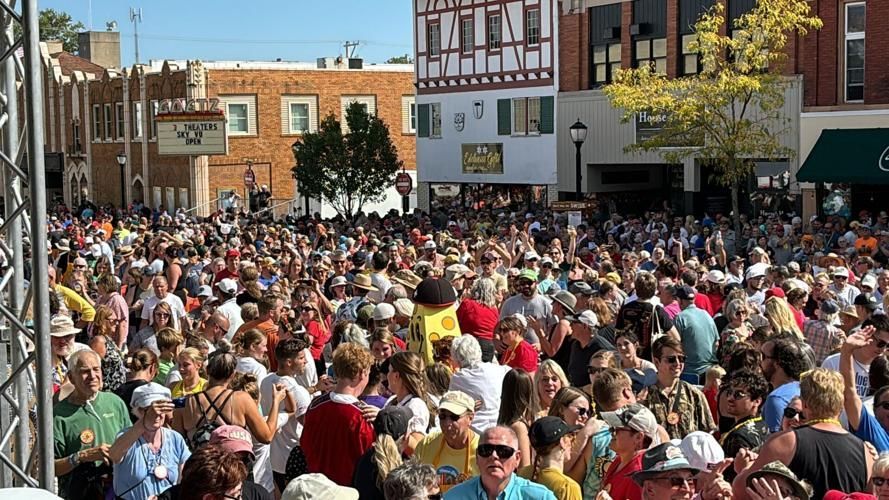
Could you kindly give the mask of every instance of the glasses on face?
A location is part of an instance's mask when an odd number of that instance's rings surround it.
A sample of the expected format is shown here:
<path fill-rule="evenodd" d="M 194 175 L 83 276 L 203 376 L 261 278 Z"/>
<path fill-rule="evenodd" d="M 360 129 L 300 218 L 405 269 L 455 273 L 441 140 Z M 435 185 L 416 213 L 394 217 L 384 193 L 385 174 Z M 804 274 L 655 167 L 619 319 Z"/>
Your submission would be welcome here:
<path fill-rule="evenodd" d="M 889 342 L 879 339 L 875 339 L 875 343 L 874 344 L 876 348 L 882 350 L 886 350 L 887 346 L 889 346 Z"/>
<path fill-rule="evenodd" d="M 668 356 L 664 358 L 665 361 L 670 364 L 678 364 L 685 363 L 686 357 L 683 355 L 671 355 L 673 356 Z"/>
<path fill-rule="evenodd" d="M 242 497 L 242 492 L 239 492 L 234 495 L 224 494 L 223 493 L 222 497 L 227 500 L 242 500 L 243 496 Z"/>
<path fill-rule="evenodd" d="M 889 401 L 885 401 L 875 405 L 875 407 L 884 410 L 889 410 Z"/>
<path fill-rule="evenodd" d="M 453 421 L 455 422 L 462 418 L 463 415 L 456 415 L 450 412 L 444 411 L 439 411 L 439 420 L 443 423 L 446 421 Z"/>
<path fill-rule="evenodd" d="M 569 407 L 579 415 L 577 416 L 583 417 L 591 414 L 591 410 L 587 408 L 581 407 Z"/>
<path fill-rule="evenodd" d="M 596 375 L 600 373 L 606 369 L 603 367 L 599 367 L 587 366 L 587 371 L 589 375 Z"/>
<path fill-rule="evenodd" d="M 498 459 L 505 460 L 513 456 L 516 450 L 513 448 L 506 445 L 492 444 L 485 443 L 478 446 L 477 451 L 478 456 L 485 458 L 490 458 L 495 452 Z"/>
<path fill-rule="evenodd" d="M 85 269 L 88 267 L 85 265 L 76 265 L 75 264 L 74 269 Z"/>
<path fill-rule="evenodd" d="M 310 312 L 314 311 L 314 309 L 310 307 L 302 307 L 299 309 L 303 312 Z"/>
<path fill-rule="evenodd" d="M 169 318 L 171 315 L 168 313 L 160 312 L 156 312 L 155 315 L 156 317 L 165 318 Z"/>
<path fill-rule="evenodd" d="M 878 477 L 874 476 L 871 480 L 876 487 L 881 487 L 888 483 L 889 482 L 889 478 Z"/>
<path fill-rule="evenodd" d="M 727 397 L 731 398 L 735 400 L 740 400 L 745 398 L 749 396 L 749 394 L 748 394 L 742 390 L 738 389 L 734 389 L 736 390 L 731 390 L 726 393 Z"/>
<path fill-rule="evenodd" d="M 797 410 L 796 408 L 790 407 L 786 407 L 783 412 L 783 417 L 789 419 L 793 419 L 798 417 L 799 419 L 804 420 L 805 418 L 801 410 Z"/>
<path fill-rule="evenodd" d="M 669 482 L 670 487 L 676 488 L 682 487 L 687 484 L 693 487 L 694 485 L 694 479 L 689 476 L 672 476 L 668 477 L 656 478 L 655 480 L 660 482 L 665 483 Z"/>
<path fill-rule="evenodd" d="M 492 263 L 492 261 L 487 259 L 483 259 L 480 261 L 481 265 L 487 265 Z"/>

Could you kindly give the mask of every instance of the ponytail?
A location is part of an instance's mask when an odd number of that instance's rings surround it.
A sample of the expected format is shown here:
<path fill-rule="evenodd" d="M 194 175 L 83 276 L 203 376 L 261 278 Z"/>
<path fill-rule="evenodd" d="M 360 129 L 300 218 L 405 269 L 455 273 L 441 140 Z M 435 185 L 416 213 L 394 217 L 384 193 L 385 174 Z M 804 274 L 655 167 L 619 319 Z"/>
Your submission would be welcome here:
<path fill-rule="evenodd" d="M 401 454 L 395 441 L 392 436 L 384 433 L 378 433 L 373 444 L 373 461 L 377 466 L 378 470 L 377 483 L 377 487 L 382 489 L 382 483 L 391 471 L 402 464 Z"/>

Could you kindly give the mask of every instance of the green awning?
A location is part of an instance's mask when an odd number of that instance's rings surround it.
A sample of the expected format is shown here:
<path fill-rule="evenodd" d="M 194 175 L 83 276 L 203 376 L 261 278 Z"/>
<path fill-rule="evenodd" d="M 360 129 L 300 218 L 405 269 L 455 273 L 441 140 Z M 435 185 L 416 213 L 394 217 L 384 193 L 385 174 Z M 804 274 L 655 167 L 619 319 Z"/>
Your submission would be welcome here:
<path fill-rule="evenodd" d="M 865 128 L 863 129 L 835 129 L 823 130 L 813 149 L 796 175 L 797 181 L 808 182 L 889 184 L 889 128 Z"/>

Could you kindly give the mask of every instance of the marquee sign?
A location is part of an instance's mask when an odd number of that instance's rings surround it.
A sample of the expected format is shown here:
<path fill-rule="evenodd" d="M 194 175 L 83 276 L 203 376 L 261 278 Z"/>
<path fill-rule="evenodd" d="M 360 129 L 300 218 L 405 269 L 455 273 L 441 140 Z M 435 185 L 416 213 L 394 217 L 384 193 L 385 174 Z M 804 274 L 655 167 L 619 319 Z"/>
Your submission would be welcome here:
<path fill-rule="evenodd" d="M 224 155 L 228 153 L 226 118 L 223 111 L 218 108 L 218 99 L 167 99 L 160 102 L 156 118 L 158 155 L 179 155 L 188 156 L 211 155 Z"/>

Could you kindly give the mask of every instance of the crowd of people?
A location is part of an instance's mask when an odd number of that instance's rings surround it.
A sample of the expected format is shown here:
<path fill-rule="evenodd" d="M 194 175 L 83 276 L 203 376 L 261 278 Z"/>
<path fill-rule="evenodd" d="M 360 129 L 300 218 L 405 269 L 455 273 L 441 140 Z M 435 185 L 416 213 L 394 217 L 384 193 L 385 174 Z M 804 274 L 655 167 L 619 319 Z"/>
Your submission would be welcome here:
<path fill-rule="evenodd" d="M 360 215 L 351 220 L 308 217 L 271 220 L 230 209 L 199 218 L 183 212 L 99 209 L 86 202 L 73 211 L 52 214 L 48 223 L 55 465 L 59 495 L 67 499 L 426 499 L 714 499 L 761 500 L 889 498 L 889 428 L 889 217 L 861 212 L 859 219 L 742 216 L 739 233 L 722 213 L 698 219 L 662 212 L 594 220 L 573 228 L 562 214 L 461 210 Z"/>

